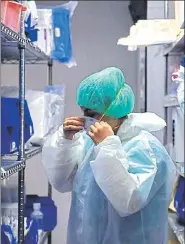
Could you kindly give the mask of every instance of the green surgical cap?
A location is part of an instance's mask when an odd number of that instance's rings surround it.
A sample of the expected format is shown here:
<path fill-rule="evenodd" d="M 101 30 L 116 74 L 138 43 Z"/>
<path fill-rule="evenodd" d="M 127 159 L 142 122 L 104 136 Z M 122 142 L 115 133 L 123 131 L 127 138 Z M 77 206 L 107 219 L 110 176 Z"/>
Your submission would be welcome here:
<path fill-rule="evenodd" d="M 117 118 L 121 118 L 132 112 L 134 108 L 135 97 L 132 89 L 125 81 L 124 75 L 123 75 L 122 71 L 115 67 L 111 67 L 103 70 L 97 73 L 92 74 L 83 80 L 80 84 L 77 91 L 77 104 L 82 107 L 93 110 L 100 114 L 104 114 L 109 117 Z"/>

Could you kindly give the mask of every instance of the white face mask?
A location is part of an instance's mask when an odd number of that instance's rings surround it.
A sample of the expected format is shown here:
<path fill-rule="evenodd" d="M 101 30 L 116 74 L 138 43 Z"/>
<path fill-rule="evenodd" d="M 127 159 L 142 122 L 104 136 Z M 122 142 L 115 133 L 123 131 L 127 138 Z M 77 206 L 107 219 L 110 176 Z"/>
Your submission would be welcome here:
<path fill-rule="evenodd" d="M 97 120 L 91 117 L 84 117 L 85 119 L 85 123 L 84 130 L 88 132 L 90 130 L 90 126 L 96 124 L 94 123 L 98 121 Z"/>

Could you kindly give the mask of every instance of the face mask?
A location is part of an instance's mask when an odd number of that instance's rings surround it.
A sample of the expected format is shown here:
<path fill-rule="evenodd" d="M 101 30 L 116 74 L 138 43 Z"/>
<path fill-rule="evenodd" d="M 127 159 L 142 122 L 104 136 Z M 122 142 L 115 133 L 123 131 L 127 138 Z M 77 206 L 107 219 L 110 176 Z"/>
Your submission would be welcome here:
<path fill-rule="evenodd" d="M 89 117 L 84 117 L 85 119 L 85 124 L 84 129 L 85 131 L 89 131 L 90 130 L 90 126 L 95 124 L 97 121 L 96 119 Z"/>

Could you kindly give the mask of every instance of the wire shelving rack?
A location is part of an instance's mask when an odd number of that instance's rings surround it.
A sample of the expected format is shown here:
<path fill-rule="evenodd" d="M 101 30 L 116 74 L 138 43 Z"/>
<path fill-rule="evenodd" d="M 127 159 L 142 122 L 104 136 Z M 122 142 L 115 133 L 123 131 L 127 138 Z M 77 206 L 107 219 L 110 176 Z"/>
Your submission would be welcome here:
<path fill-rule="evenodd" d="M 24 26 L 23 13 L 21 19 L 21 25 L 20 34 L 16 33 L 6 26 L 1 23 L 1 63 L 6 64 L 19 64 L 19 82 L 20 120 L 20 147 L 19 152 L 1 157 L 1 180 L 8 179 L 12 174 L 18 173 L 18 233 L 18 244 L 24 244 L 24 213 L 25 179 L 25 175 L 26 161 L 34 156 L 38 154 L 42 151 L 42 147 L 34 147 L 28 150 L 25 150 L 24 139 L 24 110 L 25 88 L 25 69 L 26 64 L 30 64 L 43 63 L 48 65 L 48 85 L 52 85 L 52 72 L 53 62 L 40 48 L 35 45 L 25 37 L 24 32 Z M 51 233 L 45 233 L 43 237 L 43 241 L 40 242 L 40 244 L 45 243 L 47 237 L 48 241 L 48 244 L 52 243 Z M 48 196 L 52 197 L 52 189 L 49 183 L 48 186 Z"/>

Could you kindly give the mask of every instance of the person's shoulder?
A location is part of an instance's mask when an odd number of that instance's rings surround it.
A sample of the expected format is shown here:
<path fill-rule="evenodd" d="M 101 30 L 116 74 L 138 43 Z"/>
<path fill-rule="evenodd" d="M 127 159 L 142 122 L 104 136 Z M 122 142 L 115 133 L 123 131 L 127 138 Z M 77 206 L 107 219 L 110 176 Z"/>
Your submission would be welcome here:
<path fill-rule="evenodd" d="M 145 145 L 149 145 L 148 146 L 152 151 L 153 156 L 156 158 L 158 163 L 163 161 L 165 162 L 169 162 L 173 164 L 172 161 L 172 160 L 164 145 L 162 144 L 158 138 L 151 133 L 146 131 L 142 131 L 139 136 L 138 140 L 142 141 Z"/>
<path fill-rule="evenodd" d="M 143 140 L 154 141 L 154 142 L 162 145 L 162 144 L 158 138 L 152 133 L 147 131 L 148 130 L 142 130 L 137 137 L 137 139 Z"/>
<path fill-rule="evenodd" d="M 158 138 L 151 133 L 145 130 L 141 130 L 139 134 L 131 138 L 124 146 L 124 148 L 127 148 L 127 150 L 136 147 L 142 149 L 142 150 L 149 149 L 156 153 L 157 152 L 163 153 L 167 155 L 168 154 L 165 148 L 161 142 L 160 142 Z"/>

